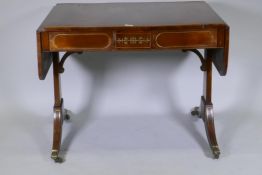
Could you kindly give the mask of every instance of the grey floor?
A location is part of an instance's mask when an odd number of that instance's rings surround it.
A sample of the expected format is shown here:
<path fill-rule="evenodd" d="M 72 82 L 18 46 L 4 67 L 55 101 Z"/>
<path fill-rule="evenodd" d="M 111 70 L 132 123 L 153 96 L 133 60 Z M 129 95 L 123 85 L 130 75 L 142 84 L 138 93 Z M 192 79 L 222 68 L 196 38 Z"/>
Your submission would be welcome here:
<path fill-rule="evenodd" d="M 214 67 L 213 90 L 213 98 L 217 136 L 221 151 L 220 159 L 216 160 L 212 159 L 202 121 L 190 115 L 190 109 L 199 103 L 202 90 L 202 74 L 199 68 L 200 63 L 195 55 L 183 53 L 178 51 L 156 52 L 85 53 L 79 56 L 72 56 L 65 64 L 65 72 L 62 77 L 63 96 L 65 100 L 65 106 L 70 110 L 71 121 L 64 123 L 62 150 L 65 160 L 64 164 L 55 164 L 50 158 L 52 135 L 52 108 L 53 104 L 52 73 L 51 69 L 45 81 L 38 80 L 37 74 L 35 30 L 41 20 L 45 17 L 53 3 L 31 1 L 31 6 L 20 7 L 23 3 L 19 1 L 14 2 L 6 1 L 1 6 L 0 25 L 6 27 L 0 27 L 1 45 L 0 81 L 0 174 L 6 175 L 47 174 L 79 174 L 118 175 L 126 174 L 157 175 L 161 174 L 228 175 L 236 174 L 243 175 L 249 174 L 260 175 L 262 171 L 261 163 L 262 153 L 262 105 L 261 52 L 262 6 L 261 1 L 210 1 L 211 6 L 231 25 L 230 57 L 228 75 L 224 77 L 220 77 Z"/>

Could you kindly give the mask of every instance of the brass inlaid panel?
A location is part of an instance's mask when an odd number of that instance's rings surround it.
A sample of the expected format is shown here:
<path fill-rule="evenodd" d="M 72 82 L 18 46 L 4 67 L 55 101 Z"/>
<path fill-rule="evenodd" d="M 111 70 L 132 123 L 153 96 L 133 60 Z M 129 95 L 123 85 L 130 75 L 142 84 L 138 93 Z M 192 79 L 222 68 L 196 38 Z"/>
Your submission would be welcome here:
<path fill-rule="evenodd" d="M 210 30 L 206 31 L 192 31 L 172 32 L 162 32 L 157 34 L 155 38 L 157 48 L 180 48 L 187 47 L 185 48 L 191 47 L 189 48 L 195 47 L 199 48 L 200 47 L 216 47 L 217 45 L 217 31 L 215 30 Z"/>
<path fill-rule="evenodd" d="M 115 47 L 118 48 L 151 48 L 151 33 L 147 32 L 143 33 L 116 33 L 115 36 Z"/>
<path fill-rule="evenodd" d="M 50 40 L 50 49 L 51 51 L 70 50 L 82 50 L 105 49 L 109 47 L 111 45 L 112 41 L 110 36 L 106 33 L 82 33 L 76 34 L 68 33 L 51 33 L 49 34 Z"/>

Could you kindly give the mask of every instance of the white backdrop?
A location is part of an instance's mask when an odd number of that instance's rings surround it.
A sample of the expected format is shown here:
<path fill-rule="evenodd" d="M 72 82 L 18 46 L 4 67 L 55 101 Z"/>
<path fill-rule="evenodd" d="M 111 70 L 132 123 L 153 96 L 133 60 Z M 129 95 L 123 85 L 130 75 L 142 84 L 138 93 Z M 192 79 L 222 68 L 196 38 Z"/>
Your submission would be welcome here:
<path fill-rule="evenodd" d="M 66 162 L 62 164 L 54 164 L 50 158 L 50 153 L 52 137 L 52 119 L 53 91 L 52 68 L 44 81 L 39 80 L 37 74 L 36 41 L 35 34 L 37 28 L 53 6 L 59 2 L 75 2 L 66 0 L 60 1 L 29 0 L 25 1 L 17 0 L 0 0 L 0 44 L 1 58 L 0 71 L 0 174 L 89 174 L 96 175 L 149 174 L 195 174 L 240 174 L 261 174 L 262 142 L 262 102 L 262 78 L 260 78 L 262 71 L 261 49 L 262 34 L 262 1 L 258 0 L 209 0 L 208 2 L 215 10 L 230 26 L 230 44 L 229 67 L 227 76 L 221 78 L 214 67 L 213 90 L 213 98 L 217 136 L 222 154 L 219 160 L 212 160 L 210 153 L 202 121 L 192 118 L 189 113 L 191 108 L 199 103 L 202 90 L 202 73 L 199 68 L 200 63 L 194 54 L 185 54 L 178 51 L 154 52 L 86 53 L 80 56 L 72 56 L 65 64 L 65 72 L 62 76 L 62 86 L 65 105 L 71 111 L 72 119 L 70 123 L 65 123 L 63 137 L 63 148 L 66 154 Z M 77 2 L 95 2 L 82 0 Z"/>

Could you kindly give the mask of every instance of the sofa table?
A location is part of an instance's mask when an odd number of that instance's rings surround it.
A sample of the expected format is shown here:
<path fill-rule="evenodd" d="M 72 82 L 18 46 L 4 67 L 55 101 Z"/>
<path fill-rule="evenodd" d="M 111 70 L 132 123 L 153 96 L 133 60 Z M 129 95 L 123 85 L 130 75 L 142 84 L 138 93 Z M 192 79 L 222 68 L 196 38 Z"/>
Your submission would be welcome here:
<path fill-rule="evenodd" d="M 194 52 L 201 63 L 200 67 L 204 75 L 203 94 L 201 98 L 199 107 L 195 107 L 191 114 L 199 116 L 204 121 L 206 133 L 211 150 L 215 158 L 219 157 L 220 151 L 217 143 L 214 124 L 213 106 L 211 97 L 212 83 L 212 62 L 221 76 L 226 75 L 228 62 L 229 38 L 229 27 L 212 9 L 206 2 L 196 1 L 194 2 L 155 2 L 133 3 L 100 3 L 89 4 L 69 3 L 57 4 L 38 28 L 37 33 L 38 72 L 40 80 L 44 80 L 52 63 L 53 63 L 54 93 L 54 110 L 53 143 L 51 157 L 57 162 L 61 161 L 59 154 L 61 143 L 62 129 L 63 119 L 70 119 L 63 107 L 63 100 L 60 88 L 60 76 L 64 71 L 63 65 L 67 58 L 72 54 L 77 54 L 88 51 L 110 51 L 139 50 L 143 51 L 158 50 L 166 50 L 170 49 Z M 59 52 L 64 52 L 63 56 L 59 59 Z M 204 49 L 204 54 L 202 55 L 199 49 Z"/>

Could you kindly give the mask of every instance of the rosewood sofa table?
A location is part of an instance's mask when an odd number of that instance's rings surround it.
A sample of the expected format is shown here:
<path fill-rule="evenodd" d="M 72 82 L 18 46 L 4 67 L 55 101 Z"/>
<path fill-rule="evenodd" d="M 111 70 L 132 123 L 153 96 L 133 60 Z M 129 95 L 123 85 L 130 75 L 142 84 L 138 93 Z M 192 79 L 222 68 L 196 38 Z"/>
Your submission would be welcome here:
<path fill-rule="evenodd" d="M 54 93 L 54 110 L 53 143 L 51 157 L 57 162 L 62 161 L 59 155 L 61 143 L 62 129 L 63 119 L 70 119 L 63 107 L 63 100 L 60 88 L 60 76 L 64 71 L 63 65 L 65 61 L 71 54 L 80 53 L 87 51 L 104 51 L 135 50 L 147 51 L 152 50 L 166 50 L 170 49 L 194 52 L 200 60 L 201 66 L 204 76 L 203 94 L 200 101 L 200 106 L 193 109 L 191 114 L 199 116 L 204 121 L 206 133 L 211 150 L 215 158 L 219 158 L 220 152 L 216 138 L 214 123 L 213 107 L 211 94 L 212 86 L 212 62 L 221 76 L 226 75 L 228 62 L 229 38 L 229 27 L 212 9 L 206 2 L 194 2 L 158 2 L 136 3 L 113 3 L 91 4 L 57 4 L 52 10 L 40 26 L 37 31 L 38 72 L 40 80 L 44 80 L 52 63 L 53 63 Z M 59 57 L 59 52 L 65 52 L 61 59 Z M 202 55 L 198 49 L 204 49 L 204 55 Z"/>

